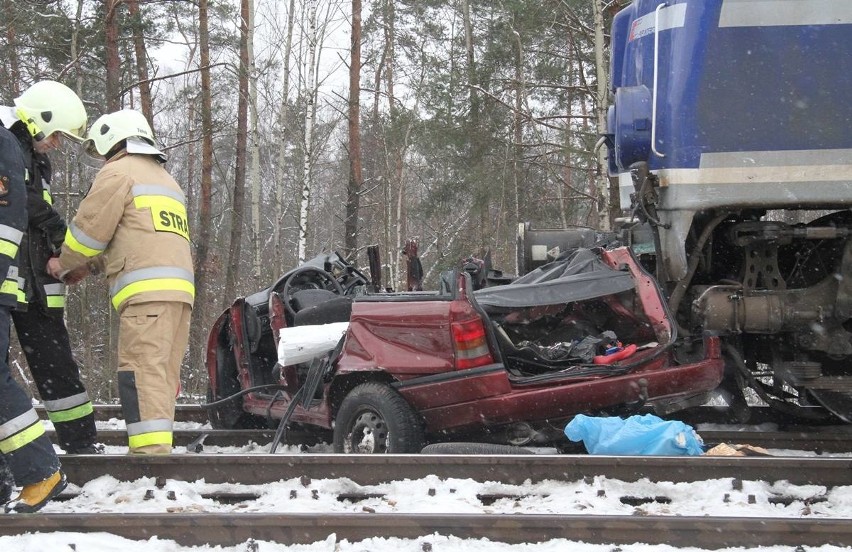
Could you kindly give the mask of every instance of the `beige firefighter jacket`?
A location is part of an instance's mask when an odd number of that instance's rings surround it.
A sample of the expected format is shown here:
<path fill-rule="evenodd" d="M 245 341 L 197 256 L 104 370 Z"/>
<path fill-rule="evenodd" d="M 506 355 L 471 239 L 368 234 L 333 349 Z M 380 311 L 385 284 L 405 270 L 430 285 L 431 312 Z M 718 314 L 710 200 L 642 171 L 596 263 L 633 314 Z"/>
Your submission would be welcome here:
<path fill-rule="evenodd" d="M 133 154 L 121 151 L 108 160 L 97 175 L 91 188 L 80 204 L 77 213 L 69 226 L 59 260 L 66 271 L 94 261 L 107 276 L 112 304 L 119 311 L 129 304 L 151 301 L 169 301 L 193 303 L 195 290 L 185 196 L 178 184 L 152 155 Z"/>

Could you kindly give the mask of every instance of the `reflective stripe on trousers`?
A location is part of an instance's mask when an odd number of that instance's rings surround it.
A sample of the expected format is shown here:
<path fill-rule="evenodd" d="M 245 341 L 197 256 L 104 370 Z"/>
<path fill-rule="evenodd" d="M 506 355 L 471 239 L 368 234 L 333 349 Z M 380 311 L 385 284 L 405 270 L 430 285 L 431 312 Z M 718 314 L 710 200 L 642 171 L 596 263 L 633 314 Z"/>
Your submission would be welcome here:
<path fill-rule="evenodd" d="M 17 450 L 34 441 L 39 437 L 45 434 L 44 427 L 34 409 L 31 409 L 26 412 L 8 421 L 0 426 L 0 452 L 7 454 Z"/>
<path fill-rule="evenodd" d="M 127 424 L 128 442 L 131 452 L 135 449 L 157 445 L 164 445 L 171 448 L 173 441 L 172 421 L 165 419 L 156 419 Z"/>
<path fill-rule="evenodd" d="M 86 391 L 72 396 L 55 400 L 47 400 L 43 401 L 49 418 L 52 422 L 57 423 L 67 422 L 79 419 L 93 413 L 93 406 Z"/>

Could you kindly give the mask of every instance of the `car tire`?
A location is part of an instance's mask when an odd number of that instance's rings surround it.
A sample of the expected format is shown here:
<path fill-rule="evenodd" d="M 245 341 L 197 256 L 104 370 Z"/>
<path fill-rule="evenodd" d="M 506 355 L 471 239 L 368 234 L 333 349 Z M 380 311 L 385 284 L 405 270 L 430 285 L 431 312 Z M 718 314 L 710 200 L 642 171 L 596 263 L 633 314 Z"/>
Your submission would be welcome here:
<path fill-rule="evenodd" d="M 467 454 L 485 455 L 534 454 L 532 450 L 523 447 L 501 444 L 473 442 L 444 442 L 442 443 L 435 443 L 425 446 L 421 451 L 422 454 L 456 455 Z"/>
<path fill-rule="evenodd" d="M 419 453 L 424 443 L 424 431 L 421 419 L 403 397 L 387 385 L 376 383 L 367 383 L 355 387 L 343 400 L 335 418 L 333 448 L 335 453 Z"/>

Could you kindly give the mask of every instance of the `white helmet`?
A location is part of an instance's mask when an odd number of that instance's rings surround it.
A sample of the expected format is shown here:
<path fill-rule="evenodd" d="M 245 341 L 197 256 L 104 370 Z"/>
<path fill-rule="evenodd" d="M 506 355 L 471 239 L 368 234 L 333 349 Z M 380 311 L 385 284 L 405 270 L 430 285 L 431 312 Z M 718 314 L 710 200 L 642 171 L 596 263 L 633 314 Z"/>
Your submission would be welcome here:
<path fill-rule="evenodd" d="M 164 154 L 157 148 L 150 125 L 142 113 L 136 110 L 126 109 L 103 115 L 96 120 L 89 129 L 86 139 L 83 144 L 84 149 L 91 155 L 98 155 L 105 157 L 115 146 L 123 140 L 127 140 L 129 152 L 157 155 L 164 158 Z"/>
<path fill-rule="evenodd" d="M 82 141 L 87 121 L 87 112 L 82 102 L 75 92 L 66 86 L 58 82 L 50 80 L 44 80 L 31 85 L 20 97 L 14 99 L 17 117 L 25 123 L 34 140 L 40 141 L 48 137 L 55 132 L 61 132 L 77 142 Z"/>

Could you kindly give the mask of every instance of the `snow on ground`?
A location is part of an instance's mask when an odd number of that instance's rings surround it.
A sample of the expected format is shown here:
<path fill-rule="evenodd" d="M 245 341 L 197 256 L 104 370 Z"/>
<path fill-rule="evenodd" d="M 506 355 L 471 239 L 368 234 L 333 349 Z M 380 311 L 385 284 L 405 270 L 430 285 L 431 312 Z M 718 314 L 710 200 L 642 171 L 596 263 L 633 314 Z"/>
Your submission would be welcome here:
<path fill-rule="evenodd" d="M 463 479 L 441 479 L 436 476 L 364 486 L 347 479 L 312 480 L 307 488 L 298 478 L 262 485 L 209 484 L 202 480 L 191 482 L 168 480 L 165 487 L 158 490 L 150 477 L 128 482 L 105 475 L 72 490 L 80 493 L 72 499 L 48 504 L 44 513 L 95 512 L 125 513 L 136 512 L 254 512 L 300 513 L 321 512 L 350 513 L 373 511 L 380 513 L 402 513 L 443 512 L 504 514 L 629 515 L 731 516 L 736 517 L 814 517 L 852 519 L 852 485 L 829 489 L 811 485 L 789 485 L 783 482 L 744 481 L 741 489 L 733 489 L 729 479 L 688 483 L 638 481 L 625 482 L 600 476 L 580 481 L 550 481 L 512 485 Z M 44 533 L 0 537 L 0 551 L 31 552 L 77 551 L 168 552 L 421 552 L 428 549 L 437 552 L 529 552 L 611 552 L 615 549 L 625 552 L 690 552 L 702 549 L 638 544 L 625 546 L 595 545 L 558 539 L 540 543 L 508 545 L 481 539 L 462 539 L 434 534 L 415 539 L 375 538 L 356 542 L 338 541 L 335 535 L 309 545 L 288 545 L 257 541 L 233 547 L 185 547 L 168 540 L 133 541 L 105 533 Z M 222 504 L 202 495 L 234 491 L 257 494 L 258 499 L 238 504 Z M 203 454 L 230 453 L 250 454 L 267 453 L 270 446 L 253 444 L 240 447 L 204 447 Z M 670 505 L 653 502 L 634 507 L 620 502 L 622 496 L 661 496 L 672 498 Z M 771 503 L 768 499 L 778 495 L 803 499 L 818 497 L 824 499 L 807 505 L 799 500 L 788 505 Z M 382 494 L 384 496 L 353 502 L 337 500 L 338 493 Z M 726 549 L 732 551 L 790 552 L 789 546 Z M 508 495 L 524 498 L 502 499 L 484 506 L 477 494 Z M 827 545 L 807 548 L 808 552 L 848 551 L 852 549 Z M 99 428 L 124 429 L 123 421 L 115 419 L 99 424 Z M 299 454 L 299 447 L 281 446 L 278 454 Z M 812 455 L 798 451 L 771 450 L 772 455 Z M 125 454 L 126 447 L 108 446 L 108 454 Z M 330 452 L 330 445 L 319 445 L 308 450 L 315 453 Z M 178 423 L 176 427 L 198 429 L 201 424 Z M 146 492 L 153 489 L 153 498 L 144 499 Z M 189 454 L 182 446 L 174 454 Z"/>

